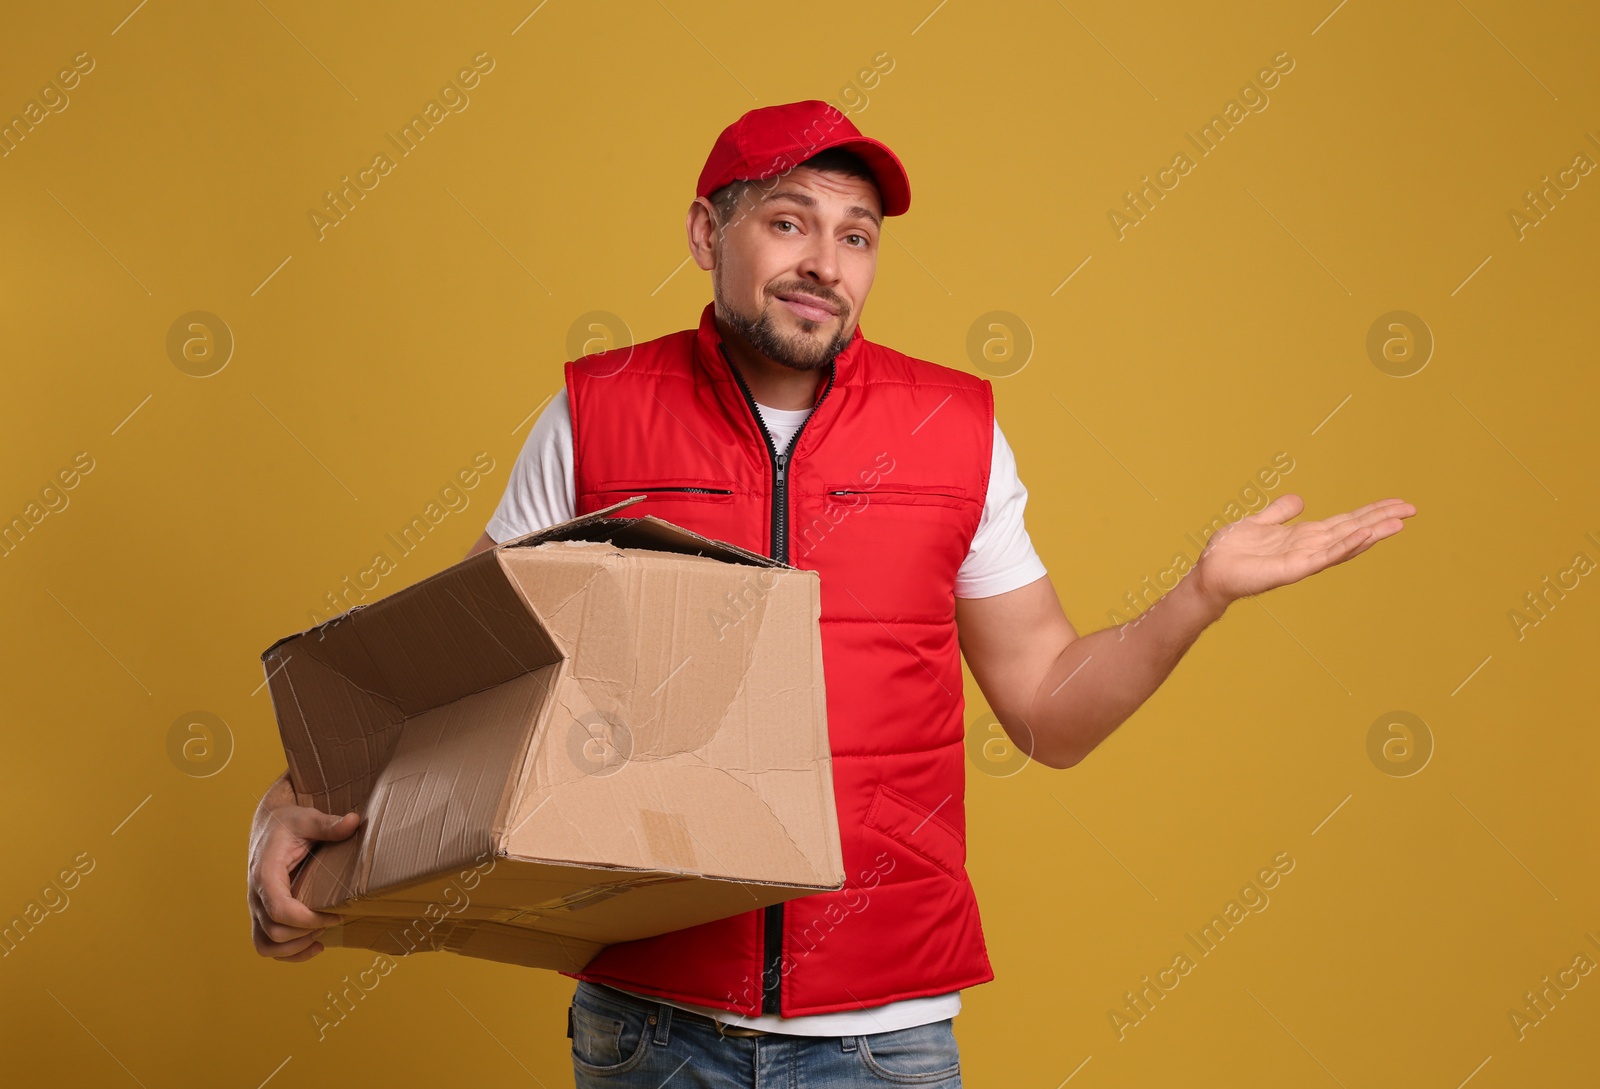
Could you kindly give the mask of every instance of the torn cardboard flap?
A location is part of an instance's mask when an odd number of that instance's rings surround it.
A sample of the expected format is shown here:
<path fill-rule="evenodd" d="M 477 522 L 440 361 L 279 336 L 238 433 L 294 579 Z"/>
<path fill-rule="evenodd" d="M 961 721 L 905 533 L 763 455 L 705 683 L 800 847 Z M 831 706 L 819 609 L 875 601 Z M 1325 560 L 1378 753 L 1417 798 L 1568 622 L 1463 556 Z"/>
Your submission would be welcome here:
<path fill-rule="evenodd" d="M 297 898 L 347 918 L 337 942 L 391 952 L 408 945 L 564 970 L 608 944 L 664 933 L 844 884 L 825 713 L 818 576 L 652 517 L 612 517 L 638 497 L 507 542 L 382 599 L 273 644 L 262 657 L 297 800 L 328 812 L 360 811 L 364 824 L 351 839 L 318 847 L 294 878 Z"/>

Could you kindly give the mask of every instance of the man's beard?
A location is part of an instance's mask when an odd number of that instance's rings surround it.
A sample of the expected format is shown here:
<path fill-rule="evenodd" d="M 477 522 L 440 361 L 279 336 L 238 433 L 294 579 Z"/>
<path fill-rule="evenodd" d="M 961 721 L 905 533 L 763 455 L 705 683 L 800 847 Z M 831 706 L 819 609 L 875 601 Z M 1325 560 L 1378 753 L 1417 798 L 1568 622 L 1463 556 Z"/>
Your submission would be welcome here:
<path fill-rule="evenodd" d="M 778 327 L 775 311 L 782 303 L 773 295 L 768 294 L 769 302 L 758 317 L 753 318 L 739 312 L 725 302 L 719 308 L 724 321 L 758 352 L 775 363 L 799 371 L 817 370 L 828 366 L 853 338 L 854 328 L 846 329 L 848 313 L 844 303 L 834 296 L 826 300 L 842 312 L 832 320 L 839 322 L 833 336 L 822 342 L 802 334 L 784 334 Z M 799 295 L 819 298 L 814 292 L 779 288 Z M 720 276 L 714 282 L 720 298 Z"/>

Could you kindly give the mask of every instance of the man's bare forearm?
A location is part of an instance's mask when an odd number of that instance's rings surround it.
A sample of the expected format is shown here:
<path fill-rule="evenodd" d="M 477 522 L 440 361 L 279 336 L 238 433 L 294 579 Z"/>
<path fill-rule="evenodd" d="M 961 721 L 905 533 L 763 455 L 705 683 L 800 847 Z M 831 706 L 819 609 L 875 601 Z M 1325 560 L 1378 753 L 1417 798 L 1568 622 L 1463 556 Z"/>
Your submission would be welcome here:
<path fill-rule="evenodd" d="M 1138 617 L 1118 627 L 1102 629 L 1072 641 L 1049 668 L 1032 701 L 1026 725 L 1033 735 L 1033 758 L 1054 767 L 1067 767 L 1080 761 L 1123 722 L 1158 688 L 1204 629 L 1222 615 L 1226 606 L 1204 592 L 1192 573 Z"/>

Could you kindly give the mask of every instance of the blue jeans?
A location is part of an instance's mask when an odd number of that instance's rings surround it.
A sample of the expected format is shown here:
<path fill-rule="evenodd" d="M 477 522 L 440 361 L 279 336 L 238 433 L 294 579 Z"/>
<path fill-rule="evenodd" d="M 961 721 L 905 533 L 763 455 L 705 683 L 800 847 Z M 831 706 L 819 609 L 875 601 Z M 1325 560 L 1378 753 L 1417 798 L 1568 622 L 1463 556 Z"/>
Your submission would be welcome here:
<path fill-rule="evenodd" d="M 574 1074 L 577 1088 L 605 1086 L 686 1089 L 768 1089 L 793 1086 L 821 1089 L 852 1086 L 914 1085 L 961 1089 L 960 1064 L 951 1020 L 876 1034 L 839 1037 L 800 1036 L 768 1033 L 756 1036 L 723 1035 L 711 1020 L 664 1003 L 645 1002 L 607 987 L 579 981 L 570 1009 Z"/>

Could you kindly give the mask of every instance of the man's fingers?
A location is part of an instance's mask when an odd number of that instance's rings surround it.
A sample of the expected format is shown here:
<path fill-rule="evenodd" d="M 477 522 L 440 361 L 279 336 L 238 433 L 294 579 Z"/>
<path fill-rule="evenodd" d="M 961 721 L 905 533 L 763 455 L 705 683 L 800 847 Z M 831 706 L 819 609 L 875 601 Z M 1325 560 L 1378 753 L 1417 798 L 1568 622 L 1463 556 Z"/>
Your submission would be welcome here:
<path fill-rule="evenodd" d="M 287 963 L 294 963 L 307 960 L 323 952 L 324 947 L 320 941 L 313 941 L 310 945 L 296 954 L 274 958 Z"/>
<path fill-rule="evenodd" d="M 268 833 L 255 874 L 256 881 L 252 891 L 259 899 L 266 920 L 281 927 L 293 928 L 303 933 L 312 929 L 340 923 L 342 919 L 336 914 L 316 911 L 299 902 L 290 891 L 290 870 L 305 856 L 307 844 L 316 841 L 333 841 L 348 838 L 360 824 L 359 815 L 353 812 L 340 815 L 327 814 L 308 807 L 284 807 L 274 812 L 274 824 Z"/>
<path fill-rule="evenodd" d="M 1363 518 L 1364 516 L 1377 515 L 1377 521 L 1389 516 L 1408 517 L 1415 512 L 1415 506 L 1395 496 L 1364 505 L 1352 511 L 1332 516 L 1324 520 L 1322 524 L 1332 527 Z M 1403 514 L 1399 510 L 1407 507 L 1411 509 Z"/>
<path fill-rule="evenodd" d="M 287 861 L 275 852 L 263 859 L 258 875 L 259 883 L 255 891 L 266 917 L 276 923 L 305 930 L 338 924 L 343 920 L 337 914 L 315 911 L 297 900 L 290 891 Z"/>
<path fill-rule="evenodd" d="M 312 808 L 295 806 L 278 809 L 274 814 L 277 820 L 291 832 L 308 841 L 336 841 L 346 839 L 359 827 L 360 821 L 359 813 L 349 812 L 341 815 L 329 814 Z"/>
<path fill-rule="evenodd" d="M 1326 567 L 1335 566 L 1348 560 L 1371 546 L 1377 538 L 1369 527 L 1359 527 L 1346 533 L 1318 553 L 1316 559 Z"/>
<path fill-rule="evenodd" d="M 305 951 L 313 945 L 321 946 L 318 940 L 322 931 L 318 931 L 285 941 L 274 941 L 266 933 L 257 920 L 253 925 L 252 932 L 253 942 L 257 952 L 264 957 L 283 958 L 293 957 Z"/>
<path fill-rule="evenodd" d="M 314 927 L 308 928 L 284 925 L 276 922 L 269 917 L 257 920 L 266 937 L 271 941 L 277 943 L 283 943 L 293 941 L 309 935 L 316 936 L 322 933 L 324 927 Z"/>
<path fill-rule="evenodd" d="M 1260 511 L 1247 518 L 1259 524 L 1282 524 L 1302 512 L 1304 508 L 1304 502 L 1297 494 L 1287 493 L 1278 497 Z"/>

